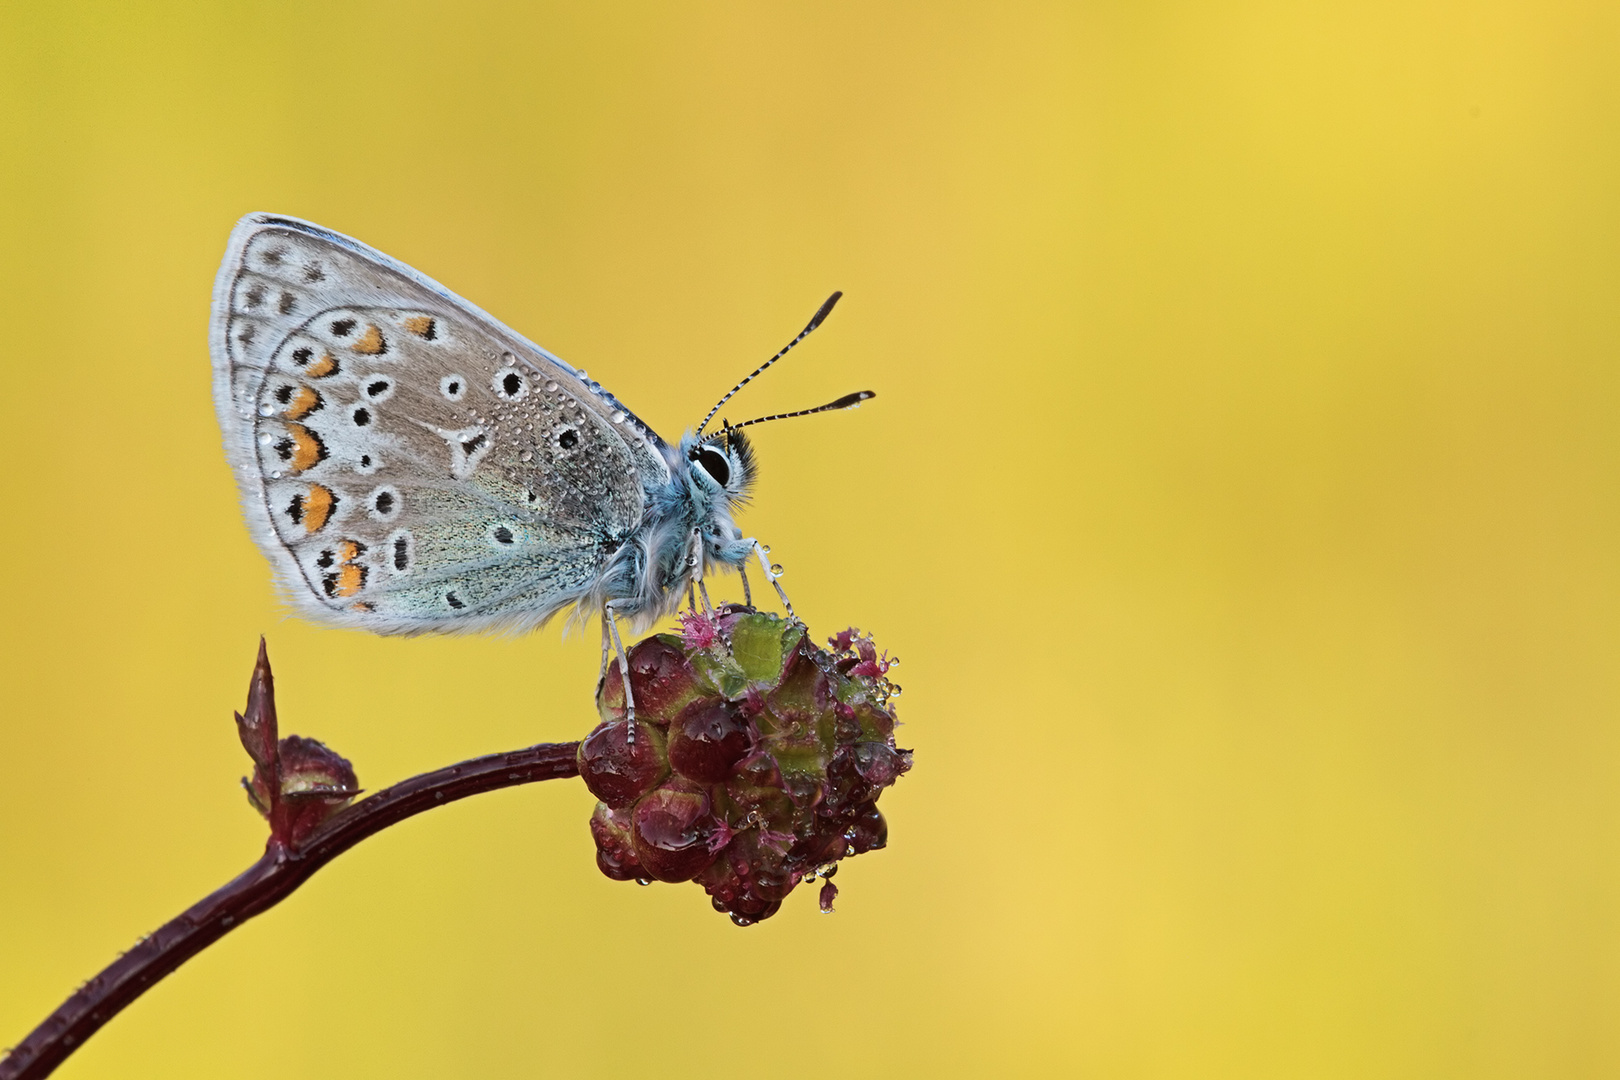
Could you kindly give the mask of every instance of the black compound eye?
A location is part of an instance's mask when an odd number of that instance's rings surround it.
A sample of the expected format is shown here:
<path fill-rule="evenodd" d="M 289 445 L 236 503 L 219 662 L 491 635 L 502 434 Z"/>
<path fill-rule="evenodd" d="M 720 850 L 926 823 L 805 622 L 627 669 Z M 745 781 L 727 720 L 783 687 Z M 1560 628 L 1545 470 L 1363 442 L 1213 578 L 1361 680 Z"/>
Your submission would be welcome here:
<path fill-rule="evenodd" d="M 724 486 L 728 483 L 730 476 L 730 465 L 725 455 L 712 447 L 705 446 L 699 448 L 695 454 L 695 460 L 719 485 Z"/>

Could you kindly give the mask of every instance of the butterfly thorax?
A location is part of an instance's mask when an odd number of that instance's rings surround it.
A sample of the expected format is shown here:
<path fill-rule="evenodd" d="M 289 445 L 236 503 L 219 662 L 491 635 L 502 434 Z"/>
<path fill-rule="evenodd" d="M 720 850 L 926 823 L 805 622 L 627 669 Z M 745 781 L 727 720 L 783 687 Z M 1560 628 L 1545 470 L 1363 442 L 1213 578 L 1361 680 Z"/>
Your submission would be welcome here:
<path fill-rule="evenodd" d="M 689 586 L 714 569 L 739 569 L 754 551 L 754 540 L 745 538 L 733 518 L 734 511 L 746 502 L 754 471 L 751 450 L 739 434 L 728 441 L 707 442 L 688 431 L 672 458 L 671 479 L 646 491 L 646 506 L 639 529 L 606 566 L 590 596 L 580 599 L 579 612 L 582 616 L 611 601 L 615 613 L 629 617 L 640 628 L 676 611 Z"/>

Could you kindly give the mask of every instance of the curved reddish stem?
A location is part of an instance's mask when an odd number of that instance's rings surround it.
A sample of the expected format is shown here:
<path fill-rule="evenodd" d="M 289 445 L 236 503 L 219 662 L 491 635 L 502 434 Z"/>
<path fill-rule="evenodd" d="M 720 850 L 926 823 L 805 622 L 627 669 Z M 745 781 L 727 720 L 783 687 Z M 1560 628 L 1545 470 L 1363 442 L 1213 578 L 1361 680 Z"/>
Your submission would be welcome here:
<path fill-rule="evenodd" d="M 317 827 L 295 851 L 272 838 L 261 858 L 244 873 L 170 921 L 86 983 L 0 1061 L 0 1080 L 38 1080 L 48 1075 L 98 1029 L 158 981 L 239 924 L 277 904 L 332 859 L 378 831 L 434 807 L 486 791 L 577 775 L 577 743 L 541 744 L 521 750 L 490 755 L 413 777 L 345 808 Z"/>

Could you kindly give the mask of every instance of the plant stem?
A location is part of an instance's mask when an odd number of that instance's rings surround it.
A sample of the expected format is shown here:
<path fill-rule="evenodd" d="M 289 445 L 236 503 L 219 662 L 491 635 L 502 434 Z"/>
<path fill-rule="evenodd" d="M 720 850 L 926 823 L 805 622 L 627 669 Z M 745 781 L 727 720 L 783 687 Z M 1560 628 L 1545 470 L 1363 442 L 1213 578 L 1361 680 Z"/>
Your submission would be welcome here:
<path fill-rule="evenodd" d="M 241 923 L 279 903 L 329 861 L 376 832 L 429 809 L 479 793 L 535 782 L 576 776 L 576 743 L 538 745 L 512 752 L 489 755 L 413 777 L 342 809 L 321 825 L 294 851 L 272 838 L 260 859 L 241 875 L 160 928 L 83 985 L 0 1062 L 0 1080 L 38 1080 L 45 1077 L 103 1025 L 162 978 Z"/>

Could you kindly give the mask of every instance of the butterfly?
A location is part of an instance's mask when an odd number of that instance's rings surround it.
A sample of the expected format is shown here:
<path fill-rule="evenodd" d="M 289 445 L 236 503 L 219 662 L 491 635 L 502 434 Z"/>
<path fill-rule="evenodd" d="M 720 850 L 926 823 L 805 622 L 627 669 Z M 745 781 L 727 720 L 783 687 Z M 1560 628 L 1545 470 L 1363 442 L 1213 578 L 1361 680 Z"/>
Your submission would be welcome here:
<path fill-rule="evenodd" d="M 533 629 L 564 610 L 602 617 L 605 671 L 610 635 L 629 678 L 615 619 L 625 616 L 638 631 L 675 611 L 711 569 L 740 571 L 755 559 L 792 615 L 767 549 L 735 525 L 733 514 L 748 497 L 756 472 L 754 450 L 742 429 L 757 423 L 855 406 L 875 395 L 859 391 L 823 406 L 705 430 L 725 402 L 821 324 L 841 294 L 834 293 L 795 339 L 728 392 L 697 426 L 670 444 L 595 381 L 434 281 L 359 241 L 303 220 L 263 213 L 245 216 L 232 232 L 214 287 L 210 331 L 216 410 L 251 532 L 297 612 L 321 622 L 388 634 Z"/>

